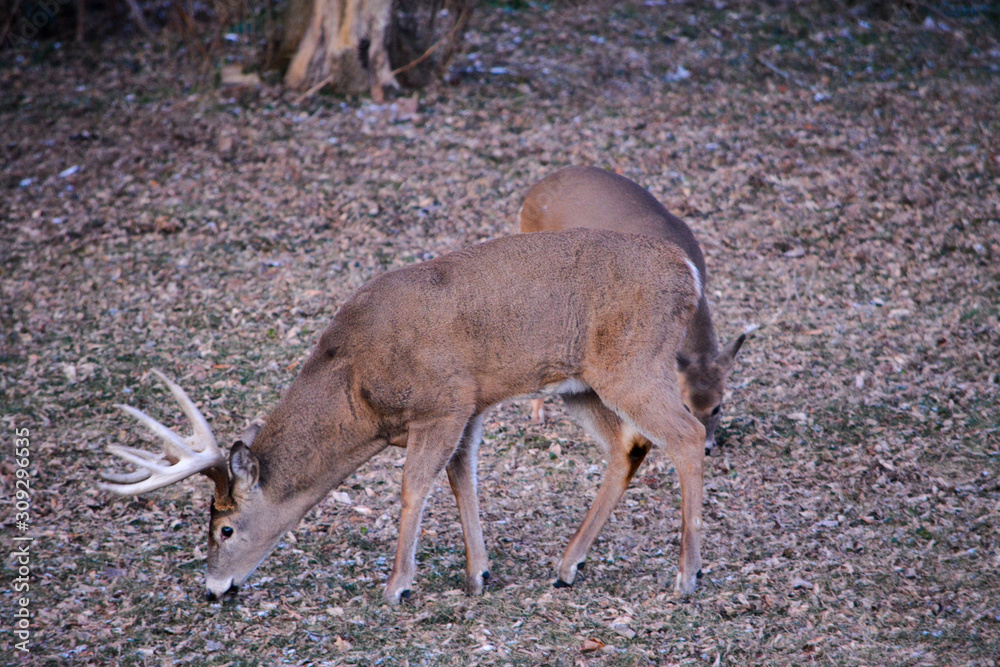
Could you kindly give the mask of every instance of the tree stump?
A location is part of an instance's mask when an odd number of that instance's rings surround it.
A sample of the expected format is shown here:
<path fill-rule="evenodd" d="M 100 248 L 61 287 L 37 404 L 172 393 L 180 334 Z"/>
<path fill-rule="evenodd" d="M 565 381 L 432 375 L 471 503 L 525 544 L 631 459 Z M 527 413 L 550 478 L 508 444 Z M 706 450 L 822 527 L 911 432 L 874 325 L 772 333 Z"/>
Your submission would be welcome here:
<path fill-rule="evenodd" d="M 409 87 L 421 87 L 433 79 L 434 71 L 443 72 L 454 54 L 472 10 L 473 0 L 329 0 L 291 0 L 285 19 L 285 32 L 281 50 L 287 54 L 295 44 L 295 52 L 286 70 L 285 82 L 288 87 L 298 90 L 316 90 L 330 84 L 338 92 L 353 93 L 368 91 L 376 102 L 384 102 L 384 87 L 399 88 L 401 82 Z"/>

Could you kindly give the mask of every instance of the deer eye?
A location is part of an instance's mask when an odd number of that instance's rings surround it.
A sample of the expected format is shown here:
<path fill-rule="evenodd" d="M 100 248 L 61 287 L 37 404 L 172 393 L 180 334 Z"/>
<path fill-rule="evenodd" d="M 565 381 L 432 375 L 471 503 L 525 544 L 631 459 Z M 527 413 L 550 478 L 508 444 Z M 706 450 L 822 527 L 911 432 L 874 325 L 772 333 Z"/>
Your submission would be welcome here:
<path fill-rule="evenodd" d="M 231 537 L 234 533 L 234 529 L 230 526 L 224 526 L 220 532 L 222 539 L 227 539 Z"/>
<path fill-rule="evenodd" d="M 721 404 L 716 406 L 713 410 L 711 414 L 714 416 L 719 414 L 721 410 Z"/>

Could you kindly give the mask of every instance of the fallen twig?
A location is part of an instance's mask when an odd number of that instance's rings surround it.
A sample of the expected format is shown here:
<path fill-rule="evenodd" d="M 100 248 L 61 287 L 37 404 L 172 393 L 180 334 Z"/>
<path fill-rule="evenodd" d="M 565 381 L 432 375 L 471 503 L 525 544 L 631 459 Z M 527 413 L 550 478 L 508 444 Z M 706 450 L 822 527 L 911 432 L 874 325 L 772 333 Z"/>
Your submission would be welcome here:
<path fill-rule="evenodd" d="M 126 0 L 134 20 L 140 31 L 147 37 L 152 37 L 153 33 L 146 22 L 143 16 L 142 11 L 137 2 L 137 0 Z"/>
<path fill-rule="evenodd" d="M 433 44 L 420 56 L 405 65 L 399 67 L 392 71 L 392 76 L 394 77 L 413 68 L 425 60 L 444 43 L 450 43 L 453 39 L 458 29 L 464 25 L 465 21 L 463 20 L 466 16 L 466 9 L 456 20 L 454 25 L 447 35 L 438 40 Z"/>
<path fill-rule="evenodd" d="M 311 87 L 296 99 L 294 103 L 298 106 L 300 104 L 323 88 L 334 80 L 334 76 L 330 75 L 317 84 Z"/>
<path fill-rule="evenodd" d="M 770 70 L 784 79 L 802 87 L 812 89 L 809 85 L 800 79 L 779 68 L 759 54 L 755 58 Z"/>

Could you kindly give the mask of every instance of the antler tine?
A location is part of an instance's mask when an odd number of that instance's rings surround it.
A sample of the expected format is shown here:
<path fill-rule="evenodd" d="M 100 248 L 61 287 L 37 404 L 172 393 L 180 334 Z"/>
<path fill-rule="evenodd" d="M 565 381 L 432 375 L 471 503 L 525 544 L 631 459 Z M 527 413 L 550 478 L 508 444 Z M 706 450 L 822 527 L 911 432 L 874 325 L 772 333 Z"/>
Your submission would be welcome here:
<path fill-rule="evenodd" d="M 142 481 L 150 477 L 151 471 L 147 469 L 142 469 L 129 473 L 113 473 L 109 471 L 104 471 L 99 473 L 103 479 L 116 484 L 131 484 Z"/>
<path fill-rule="evenodd" d="M 159 476 L 151 474 L 145 478 L 134 482 L 126 482 L 120 483 L 112 481 L 108 475 L 103 475 L 108 482 L 98 482 L 97 487 L 120 495 L 133 496 L 168 486 L 186 478 L 198 471 L 180 470 L 171 475 Z M 122 477 L 138 477 L 140 471 L 133 473 L 125 473 Z"/>
<path fill-rule="evenodd" d="M 108 483 L 98 483 L 99 488 L 122 495 L 136 495 L 173 484 L 196 473 L 204 473 L 216 481 L 216 493 L 221 499 L 226 495 L 228 480 L 225 457 L 218 447 L 206 421 L 183 390 L 158 371 L 153 371 L 170 390 L 193 425 L 195 433 L 194 438 L 186 439 L 136 408 L 125 405 L 115 405 L 142 423 L 152 432 L 163 440 L 165 446 L 162 454 L 119 445 L 109 445 L 110 452 L 136 466 L 137 470 L 124 473 L 105 472 L 100 474 Z"/>
<path fill-rule="evenodd" d="M 194 431 L 194 440 L 191 444 L 195 445 L 198 451 L 214 450 L 221 453 L 217 445 L 215 438 L 207 421 L 183 389 L 158 370 L 153 369 L 153 373 L 166 385 L 180 405 L 182 410 L 191 423 Z"/>
<path fill-rule="evenodd" d="M 151 474 L 164 475 L 169 474 L 172 466 L 170 462 L 163 457 L 150 452 L 134 448 L 117 445 L 109 445 L 107 450 L 126 461 L 142 468 L 148 469 Z M 179 462 L 172 465 L 176 466 L 180 464 Z"/>
<path fill-rule="evenodd" d="M 194 456 L 195 451 L 190 448 L 186 440 L 169 428 L 137 409 L 127 405 L 115 404 L 117 408 L 129 414 L 145 425 L 155 434 L 159 436 L 164 442 L 167 453 L 178 459 Z"/>

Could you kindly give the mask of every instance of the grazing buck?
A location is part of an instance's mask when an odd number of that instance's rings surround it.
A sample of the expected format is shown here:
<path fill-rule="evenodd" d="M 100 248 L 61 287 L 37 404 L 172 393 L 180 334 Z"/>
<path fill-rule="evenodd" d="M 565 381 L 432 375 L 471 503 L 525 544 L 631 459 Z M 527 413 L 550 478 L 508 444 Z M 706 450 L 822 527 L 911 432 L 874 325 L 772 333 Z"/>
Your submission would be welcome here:
<path fill-rule="evenodd" d="M 703 290 L 694 316 L 690 321 L 677 355 L 677 364 L 684 403 L 706 428 L 705 451 L 710 455 L 715 446 L 715 433 L 720 419 L 726 381 L 745 338 L 742 334 L 720 350 L 704 289 L 707 278 L 703 254 L 690 228 L 681 220 L 665 209 L 648 191 L 625 177 L 595 167 L 567 167 L 544 178 L 529 190 L 520 213 L 520 229 L 522 233 L 587 228 L 648 235 L 668 241 L 680 247 L 697 269 L 703 282 Z M 532 401 L 532 419 L 542 422 L 545 418 L 542 398 Z"/>
<path fill-rule="evenodd" d="M 369 282 L 340 308 L 296 379 L 260 429 L 233 445 L 227 463 L 207 424 L 183 390 L 157 372 L 193 425 L 194 435 L 185 439 L 134 408 L 119 406 L 145 424 L 167 444 L 162 455 L 114 445 L 110 451 L 139 467 L 138 472 L 105 475 L 107 490 L 128 496 L 168 485 L 200 471 L 216 482 L 211 512 L 207 572 L 209 600 L 233 594 L 290 528 L 359 466 L 389 445 L 406 447 L 398 547 L 384 596 L 390 604 L 408 596 L 414 577 L 416 546 L 424 504 L 439 473 L 445 468 L 459 507 L 466 552 L 466 590 L 478 595 L 489 572 L 478 507 L 476 471 L 484 411 L 504 399 L 552 386 L 562 393 L 570 410 L 606 448 L 607 471 L 594 503 L 567 548 L 558 569 L 558 586 L 571 584 L 588 551 L 653 443 L 665 448 L 678 471 L 682 497 L 681 555 L 675 590 L 686 595 L 694 590 L 700 565 L 703 490 L 704 428 L 684 407 L 676 371 L 676 353 L 702 298 L 702 274 L 677 246 L 654 238 L 589 229 L 502 238 L 382 275 Z"/>

